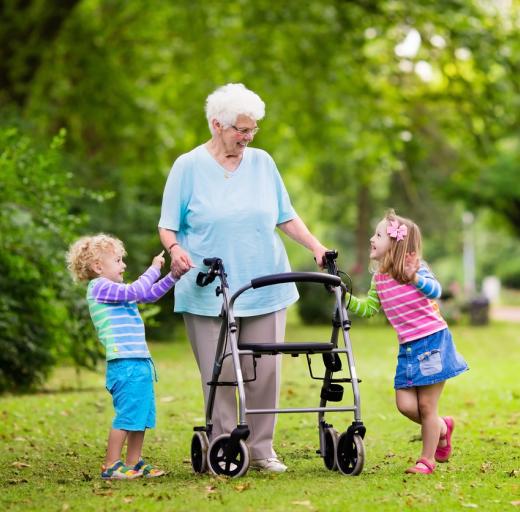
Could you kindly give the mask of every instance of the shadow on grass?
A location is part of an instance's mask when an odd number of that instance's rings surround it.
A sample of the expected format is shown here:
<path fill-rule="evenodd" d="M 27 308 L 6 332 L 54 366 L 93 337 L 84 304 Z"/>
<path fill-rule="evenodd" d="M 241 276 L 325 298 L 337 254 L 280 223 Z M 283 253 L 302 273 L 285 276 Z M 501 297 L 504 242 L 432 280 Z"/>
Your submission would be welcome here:
<path fill-rule="evenodd" d="M 104 392 L 105 390 L 104 388 L 97 386 L 82 387 L 72 386 L 66 386 L 68 387 L 52 388 L 48 388 L 37 390 L 32 393 L 28 393 L 26 394 L 41 395 L 55 395 L 71 393 L 96 392 Z"/>

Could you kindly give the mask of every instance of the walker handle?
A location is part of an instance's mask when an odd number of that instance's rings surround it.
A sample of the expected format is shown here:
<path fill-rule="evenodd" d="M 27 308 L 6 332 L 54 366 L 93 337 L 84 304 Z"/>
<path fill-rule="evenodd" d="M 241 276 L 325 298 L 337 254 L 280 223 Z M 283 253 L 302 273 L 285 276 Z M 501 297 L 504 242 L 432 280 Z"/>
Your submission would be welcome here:
<path fill-rule="evenodd" d="M 294 282 L 313 282 L 333 286 L 333 287 L 340 286 L 342 282 L 338 276 L 316 272 L 291 272 L 285 273 L 268 275 L 256 278 L 251 280 L 251 287 L 254 289 L 276 284 Z"/>
<path fill-rule="evenodd" d="M 205 287 L 214 281 L 217 275 L 224 275 L 224 270 L 223 263 L 221 259 L 217 257 L 212 258 L 203 258 L 203 264 L 210 267 L 207 272 L 199 272 L 197 276 L 196 281 L 197 285 L 201 287 Z"/>

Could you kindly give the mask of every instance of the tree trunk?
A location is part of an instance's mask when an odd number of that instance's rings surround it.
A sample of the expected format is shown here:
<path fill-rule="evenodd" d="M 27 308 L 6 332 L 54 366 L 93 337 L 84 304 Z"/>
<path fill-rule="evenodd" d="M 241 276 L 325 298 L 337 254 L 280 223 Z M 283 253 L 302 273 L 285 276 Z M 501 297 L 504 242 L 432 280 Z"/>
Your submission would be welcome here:
<path fill-rule="evenodd" d="M 371 204 L 371 199 L 369 187 L 364 183 L 360 183 L 357 198 L 357 224 L 355 233 L 356 247 L 356 260 L 355 265 L 351 272 L 355 275 L 362 275 L 366 270 L 368 266 L 368 249 L 369 239 L 371 235 L 370 230 Z"/>

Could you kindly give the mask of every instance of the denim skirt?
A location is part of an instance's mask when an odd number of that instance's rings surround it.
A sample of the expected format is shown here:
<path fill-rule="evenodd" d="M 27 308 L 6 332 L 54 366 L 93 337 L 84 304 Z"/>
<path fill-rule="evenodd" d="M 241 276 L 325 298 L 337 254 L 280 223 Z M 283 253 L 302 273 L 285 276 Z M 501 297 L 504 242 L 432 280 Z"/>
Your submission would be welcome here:
<path fill-rule="evenodd" d="M 394 381 L 394 388 L 398 389 L 430 385 L 452 378 L 468 370 L 468 366 L 464 359 L 457 351 L 449 329 L 446 328 L 423 338 L 401 344 L 398 353 L 396 373 Z"/>

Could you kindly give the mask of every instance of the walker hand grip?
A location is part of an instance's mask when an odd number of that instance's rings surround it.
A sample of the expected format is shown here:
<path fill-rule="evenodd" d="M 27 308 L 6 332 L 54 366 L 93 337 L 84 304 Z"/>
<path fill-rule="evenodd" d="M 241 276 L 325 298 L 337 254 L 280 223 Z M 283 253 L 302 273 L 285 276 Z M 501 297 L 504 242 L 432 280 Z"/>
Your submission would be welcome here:
<path fill-rule="evenodd" d="M 256 278 L 251 280 L 251 285 L 254 289 L 276 284 L 295 282 L 313 282 L 333 286 L 340 286 L 342 281 L 338 276 L 316 272 L 291 272 L 289 273 L 285 273 L 269 275 Z"/>
<path fill-rule="evenodd" d="M 210 267 L 213 265 L 222 261 L 220 258 L 213 257 L 211 258 L 204 258 L 203 260 L 203 264 L 206 266 Z"/>
<path fill-rule="evenodd" d="M 338 252 L 335 250 L 330 250 L 325 252 L 325 258 L 324 256 L 325 264 L 325 265 L 329 274 L 333 275 L 337 275 L 338 271 L 336 263 L 336 260 L 338 256 Z"/>
<path fill-rule="evenodd" d="M 203 264 L 210 267 L 207 272 L 199 272 L 196 279 L 196 284 L 201 287 L 205 287 L 214 281 L 217 275 L 222 275 L 223 271 L 223 267 L 222 260 L 217 257 L 210 258 L 203 258 Z"/>

